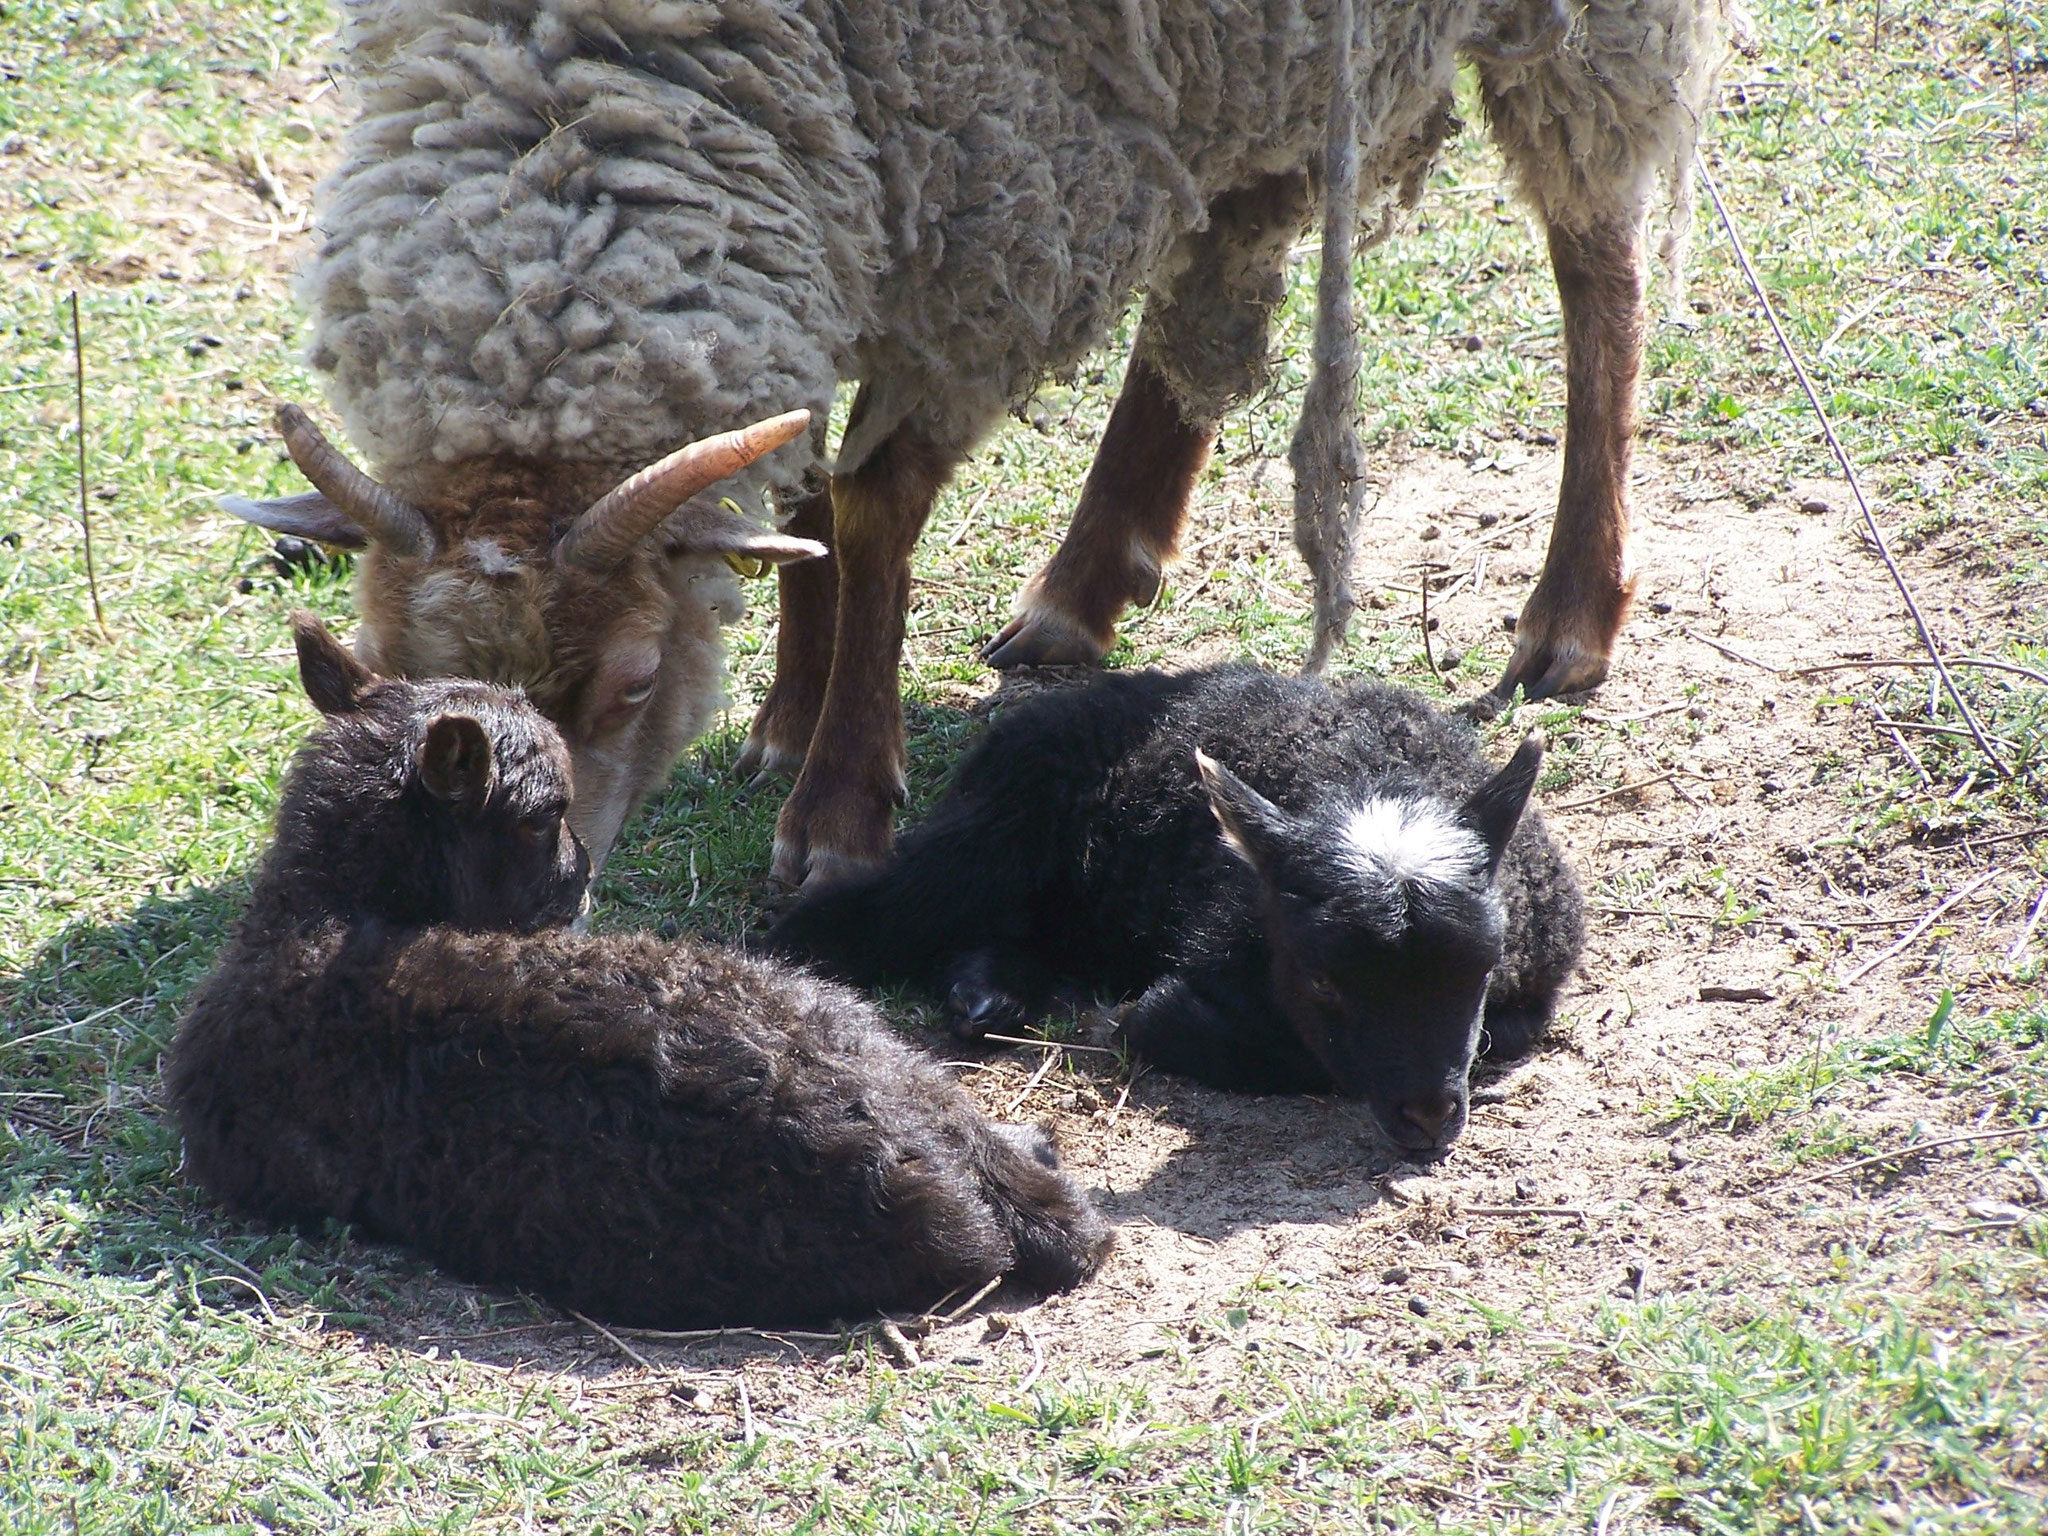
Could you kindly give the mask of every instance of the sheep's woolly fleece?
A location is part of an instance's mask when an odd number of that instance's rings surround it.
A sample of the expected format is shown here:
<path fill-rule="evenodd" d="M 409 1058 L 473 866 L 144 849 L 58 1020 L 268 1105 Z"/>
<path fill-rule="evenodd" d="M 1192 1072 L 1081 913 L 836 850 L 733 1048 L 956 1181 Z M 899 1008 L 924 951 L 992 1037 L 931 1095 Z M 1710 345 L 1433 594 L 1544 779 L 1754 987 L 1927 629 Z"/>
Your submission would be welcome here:
<path fill-rule="evenodd" d="M 351 432 L 380 470 L 409 479 L 430 466 L 501 453 L 635 467 L 695 435 L 797 405 L 827 406 L 838 378 L 862 378 L 874 394 L 846 468 L 913 411 L 939 441 L 963 449 L 1047 372 L 1075 365 L 1218 192 L 1316 160 L 1330 79 L 1321 4 L 1208 5 L 1207 0 L 1050 5 L 1028 0 L 661 1 L 657 0 L 362 0 L 350 6 L 345 45 L 364 110 L 320 205 L 324 244 L 306 270 L 303 290 L 316 319 L 313 355 Z M 1397 191 L 1442 106 L 1476 0 L 1359 5 L 1356 62 L 1367 195 Z M 778 455 L 767 477 L 787 487 L 802 475 L 815 442 Z"/>
<path fill-rule="evenodd" d="M 699 435 L 799 405 L 824 415 L 838 379 L 864 381 L 871 401 L 838 457 L 847 470 L 912 414 L 938 444 L 963 451 L 1045 375 L 1070 368 L 1103 336 L 1132 292 L 1164 278 L 1177 242 L 1202 226 L 1210 198 L 1265 175 L 1320 168 L 1332 77 L 1326 1 L 1069 0 L 351 0 L 344 44 L 363 110 L 319 207 L 324 241 L 302 278 L 314 322 L 312 357 L 352 435 L 380 472 L 406 488 L 429 483 L 443 466 L 497 454 L 597 464 L 625 473 Z M 1362 213 L 1368 218 L 1416 192 L 1442 138 L 1459 46 L 1503 8 L 1476 0 L 1356 0 L 1353 56 Z M 742 494 L 799 484 L 822 443 L 822 430 L 760 465 Z M 1699 0 L 1644 0 L 1627 11 L 1692 17 Z M 1534 135 L 1588 107 L 1530 107 Z"/>

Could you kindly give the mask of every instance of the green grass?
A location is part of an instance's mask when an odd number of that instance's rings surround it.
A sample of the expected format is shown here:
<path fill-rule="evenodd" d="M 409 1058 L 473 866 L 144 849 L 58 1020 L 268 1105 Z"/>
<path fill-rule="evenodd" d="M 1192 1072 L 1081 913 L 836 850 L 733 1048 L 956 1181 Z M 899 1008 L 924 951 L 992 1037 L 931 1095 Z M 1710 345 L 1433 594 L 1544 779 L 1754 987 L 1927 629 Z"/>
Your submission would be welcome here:
<path fill-rule="evenodd" d="M 276 572 L 261 538 L 210 509 L 214 493 L 292 487 L 266 423 L 274 400 L 315 397 L 268 229 L 291 215 L 255 192 L 257 152 L 297 196 L 335 131 L 335 97 L 318 89 L 331 15 L 314 0 L 75 4 L 6 0 L 0 40 L 0 1058 L 0 1527 L 12 1532 L 270 1530 L 854 1531 L 1502 1530 L 1756 1532 L 2011 1532 L 2045 1525 L 2042 1227 L 1958 1237 L 1916 1228 L 1809 1252 L 1762 1235 L 1721 1284 L 1576 1310 L 1548 1301 L 1545 1261 L 1504 1255 L 1538 1303 L 1513 1316 L 1453 1293 L 1425 1320 L 1371 1310 L 1345 1321 L 1308 1288 L 1261 1276 L 1216 1315 L 1164 1325 L 1143 1368 L 1100 1380 L 1051 1360 L 1030 1386 L 1013 1353 L 905 1372 L 851 1339 L 836 1386 L 738 1428 L 731 1371 L 691 1372 L 721 1411 L 700 1415 L 655 1386 L 625 1391 L 423 1351 L 418 1338 L 556 1326 L 544 1308 L 443 1286 L 417 1261 L 336 1235 L 267 1234 L 224 1223 L 177 1177 L 178 1146 L 155 1106 L 157 1058 L 236 908 L 287 758 L 310 719 L 292 684 L 282 616 L 297 604 L 346 622 L 347 571 Z M 2017 606 L 1987 650 L 2048 671 L 2037 594 L 2048 537 L 2048 68 L 2040 8 L 1978 3 L 1872 8 L 1764 2 L 1759 56 L 1737 62 L 1708 154 L 1746 238 L 1901 546 L 2008 582 Z M 1546 266 L 1476 133 L 1451 156 L 1416 229 L 1361 266 L 1369 440 L 1486 458 L 1560 427 L 1557 309 Z M 1866 1089 L 1895 1087 L 1944 1123 L 2037 1126 L 2048 1113 L 2048 1026 L 2007 982 L 1996 1004 L 1959 1000 L 1939 1027 L 1877 1040 L 1828 1039 L 1777 1068 L 1706 1075 L 1673 1088 L 1671 1117 L 1690 1137 L 1725 1134 L 1787 1176 L 1902 1144 L 1902 1129 L 1861 1112 Z M 1127 332 L 980 455 L 940 506 L 924 546 L 909 662 L 914 800 L 926 800 L 973 727 L 965 709 L 987 680 L 970 653 L 1058 537 L 1108 406 Z M 1761 500 L 1833 469 L 1709 217 L 1700 219 L 1684 302 L 1653 334 L 1643 396 L 1646 439 Z M 733 635 L 735 711 L 627 837 L 602 891 L 606 924 L 736 934 L 752 926 L 779 789 L 748 793 L 728 771 L 772 658 L 760 617 Z M 1904 835 L 1933 849 L 2040 815 L 2042 692 L 2025 678 L 1975 670 L 1961 679 L 2021 777 L 1994 782 L 1958 737 L 1915 735 L 1918 771 L 1883 741 L 1820 765 L 1854 843 Z M 1190 562 L 1127 628 L 1120 665 L 1207 644 L 1291 666 L 1308 622 L 1279 496 L 1246 511 L 1275 532 L 1264 553 Z M 1308 270 L 1298 273 L 1272 396 L 1228 423 L 1210 488 L 1284 448 L 1306 354 Z M 113 639 L 94 631 L 78 540 L 67 293 L 83 305 L 100 586 Z M 1429 677 L 1410 632 L 1365 624 L 1344 660 L 1439 693 L 1469 693 L 1505 659 L 1505 636 L 1473 649 L 1449 686 Z M 1605 891 L 1751 924 L 1768 905 L 1725 869 Z M 1931 720 L 1924 673 L 1844 674 L 1833 709 Z M 1997 1172 L 2039 1137 L 1879 1168 L 1872 1180 L 1931 1188 L 1952 1168 Z M 1562 704 L 1536 712 L 1558 749 L 1545 788 L 1567 781 L 1601 734 Z M 2021 74 L 2022 144 L 2011 145 L 2006 28 Z M 1913 654 L 1904 631 L 1869 637 L 1881 654 Z"/>

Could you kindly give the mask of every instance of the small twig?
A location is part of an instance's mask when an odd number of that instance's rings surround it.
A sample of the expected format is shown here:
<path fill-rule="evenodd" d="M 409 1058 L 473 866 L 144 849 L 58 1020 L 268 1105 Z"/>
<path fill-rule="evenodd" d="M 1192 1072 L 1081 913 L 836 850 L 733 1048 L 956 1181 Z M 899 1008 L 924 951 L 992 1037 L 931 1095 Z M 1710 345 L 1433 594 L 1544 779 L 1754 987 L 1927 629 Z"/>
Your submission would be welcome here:
<path fill-rule="evenodd" d="M 1925 787 L 1932 789 L 1935 782 L 1918 755 L 1906 741 L 1899 729 L 1898 722 L 1893 721 L 1880 707 L 1873 703 L 1869 707 L 1877 725 L 1891 735 L 1896 746 L 1914 769 Z"/>
<path fill-rule="evenodd" d="M 608 1328 L 575 1309 L 568 1309 L 571 1315 L 609 1340 L 623 1355 L 643 1369 L 652 1370 L 656 1369 L 652 1362 Z"/>
<path fill-rule="evenodd" d="M 1748 655 L 1715 639 L 1701 634 L 1687 626 L 1681 626 L 1681 633 L 1694 640 L 1710 647 L 1734 660 L 1780 676 L 1786 675 L 1783 668 Z"/>
<path fill-rule="evenodd" d="M 282 1326 L 267 1297 L 259 1285 L 239 1274 L 218 1274 L 194 1276 L 194 1284 L 208 1284 L 215 1283 L 242 1286 L 254 1294 L 268 1321 L 275 1326 Z"/>
<path fill-rule="evenodd" d="M 1004 1276 L 998 1274 L 990 1279 L 965 1300 L 947 1312 L 936 1314 L 931 1324 L 933 1328 L 948 1326 L 957 1321 L 982 1303 L 1002 1285 Z"/>
<path fill-rule="evenodd" d="M 1588 710 L 1581 713 L 1580 718 L 1591 723 L 1604 724 L 1634 723 L 1685 710 L 1690 707 L 1690 701 L 1681 700 L 1645 710 L 1619 715 L 1611 715 Z"/>
<path fill-rule="evenodd" d="M 1673 781 L 1678 777 L 1679 770 L 1670 770 L 1647 779 L 1626 784 L 1579 800 L 1564 802 L 1551 806 L 1550 810 L 1559 812 L 1581 809 L 1633 792 Z"/>
<path fill-rule="evenodd" d="M 1042 1347 L 1034 1331 L 1020 1316 L 1012 1320 L 1015 1328 L 1022 1333 L 1032 1353 L 1033 1359 L 1032 1367 L 1017 1389 L 1020 1394 L 1029 1390 L 1043 1374 L 1045 1363 Z"/>
<path fill-rule="evenodd" d="M 1064 1042 L 1040 1038 L 1012 1036 L 990 1032 L 979 1036 L 982 1040 L 1017 1046 L 1112 1056 L 1119 1056 L 1119 1052 L 1111 1048 L 1094 1046 L 1075 1042 Z"/>
<path fill-rule="evenodd" d="M 1804 677 L 1842 670 L 1865 669 L 1928 669 L 1934 665 L 1930 660 L 1919 658 L 1871 658 L 1862 660 L 1848 659 L 1794 669 L 1793 676 Z M 2024 677 L 2048 688 L 2048 673 L 1999 659 L 1968 656 L 1947 657 L 1948 665 L 2004 672 Z"/>
<path fill-rule="evenodd" d="M 915 1348 L 896 1322 L 884 1318 L 876 1326 L 875 1331 L 885 1350 L 900 1368 L 907 1371 L 913 1371 L 919 1368 L 921 1361 Z"/>
<path fill-rule="evenodd" d="M 73 336 L 77 421 L 77 450 L 79 503 L 85 565 L 90 599 L 96 626 L 105 640 L 112 644 L 113 638 L 104 619 L 96 575 L 89 501 L 85 375 L 79 301 L 75 289 L 69 295 Z"/>
<path fill-rule="evenodd" d="M 989 486 L 964 510 L 959 524 L 946 542 L 946 547 L 954 548 L 963 542 L 973 527 L 975 517 L 993 493 L 995 487 Z"/>
<path fill-rule="evenodd" d="M 751 1447 L 758 1437 L 758 1427 L 752 1410 L 750 1397 L 744 1373 L 737 1378 L 737 1397 L 741 1412 L 743 1445 Z"/>
<path fill-rule="evenodd" d="M 2019 936 L 2009 951 L 2007 956 L 2009 963 L 2016 963 L 2031 939 L 2044 914 L 2044 909 L 2048 909 L 2048 885 L 2045 885 L 2033 905 L 2029 916 Z"/>
<path fill-rule="evenodd" d="M 1482 1205 L 1460 1205 L 1455 1208 L 1458 1215 L 1501 1217 L 1520 1216 L 1585 1218 L 1586 1213 L 1582 1208 L 1563 1205 L 1514 1205 L 1504 1206 Z"/>
<path fill-rule="evenodd" d="M 710 1341 L 732 1337 L 751 1337 L 796 1347 L 795 1341 L 840 1344 L 848 1337 L 844 1332 L 808 1332 L 793 1330 L 772 1331 L 743 1327 L 722 1327 L 697 1330 L 662 1330 L 647 1328 L 621 1328 L 617 1332 L 636 1338 L 665 1343 L 689 1343 Z"/>
<path fill-rule="evenodd" d="M 1843 980 L 1842 985 L 1846 988 L 1859 982 L 1912 944 L 1952 907 L 1992 879 L 1997 872 L 1993 870 L 1956 889 L 1930 910 L 1903 936 Z"/>
<path fill-rule="evenodd" d="M 1430 636 L 1429 613 L 1429 580 L 1432 566 L 1426 561 L 1422 566 L 1419 583 L 1420 593 L 1420 618 L 1423 648 L 1425 659 L 1434 677 L 1441 681 L 1442 673 L 1434 654 Z"/>
<path fill-rule="evenodd" d="M 1885 723 L 1893 730 L 1910 731 L 1925 734 L 1954 736 L 1969 739 L 1974 734 L 1965 728 L 1943 725 L 1930 722 L 1889 720 Z"/>
<path fill-rule="evenodd" d="M 1860 510 L 1866 529 L 1899 591 L 1937 674 L 1966 722 L 1978 748 L 2001 777 L 2012 778 L 2012 770 L 1995 750 L 1951 673 L 1900 567 L 1894 558 L 1864 494 L 1853 463 L 1839 439 L 1816 390 L 1787 335 L 1728 212 L 1703 155 L 1696 148 L 1694 160 L 1742 270 L 1757 299 L 1783 353 L 1801 385 Z"/>
<path fill-rule="evenodd" d="M 2011 95 L 2011 123 L 2010 145 L 2017 150 L 2021 142 L 2021 96 L 2018 71 L 2016 66 L 2013 39 L 2013 8 L 2010 0 L 2005 0 L 2003 36 L 2005 48 L 2005 60 Z"/>
<path fill-rule="evenodd" d="M 1788 1181 L 1790 1186 L 1819 1182 L 1883 1164 L 1903 1160 L 1925 1152 L 1951 1146 L 2030 1135 L 2048 1134 L 2048 1126 L 2033 1125 L 1962 1134 L 1916 1143 L 1891 1151 L 1870 1156 L 1799 1178 Z"/>
<path fill-rule="evenodd" d="M 2037 838 L 2048 834 L 2048 824 L 2038 824 L 2031 827 L 1980 837 L 1965 837 L 1960 840 L 1965 849 L 1973 849 L 2017 840 Z"/>
<path fill-rule="evenodd" d="M 1005 1107 L 1002 1113 L 1005 1117 L 1014 1114 L 1035 1089 L 1041 1084 L 1052 1068 L 1061 1059 L 1058 1053 L 1047 1052 L 1025 1085 Z"/>
<path fill-rule="evenodd" d="M 1768 989 L 1759 987 L 1736 987 L 1714 984 L 1700 986 L 1698 997 L 1701 1002 L 1761 1003 L 1775 1000 L 1776 994 Z"/>

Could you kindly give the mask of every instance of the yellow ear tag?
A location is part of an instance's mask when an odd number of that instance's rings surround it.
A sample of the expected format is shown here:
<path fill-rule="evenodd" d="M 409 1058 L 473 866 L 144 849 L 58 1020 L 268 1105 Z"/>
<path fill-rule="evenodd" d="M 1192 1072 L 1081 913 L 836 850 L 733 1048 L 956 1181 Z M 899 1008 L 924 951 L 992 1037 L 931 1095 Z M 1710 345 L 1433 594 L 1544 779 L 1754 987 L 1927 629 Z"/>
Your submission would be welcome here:
<path fill-rule="evenodd" d="M 729 550 L 723 557 L 730 568 L 743 579 L 758 579 L 766 575 L 772 567 L 768 560 Z M 742 507 L 730 497 L 720 499 L 720 506 L 742 520 L 747 520 L 747 515 Z"/>

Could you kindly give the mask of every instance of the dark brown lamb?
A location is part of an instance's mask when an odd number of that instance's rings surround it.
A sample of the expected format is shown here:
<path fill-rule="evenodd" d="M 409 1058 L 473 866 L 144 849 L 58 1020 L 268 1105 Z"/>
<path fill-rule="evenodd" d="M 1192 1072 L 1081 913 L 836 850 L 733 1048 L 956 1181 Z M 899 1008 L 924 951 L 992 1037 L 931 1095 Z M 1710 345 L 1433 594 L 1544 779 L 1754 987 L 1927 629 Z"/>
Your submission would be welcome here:
<path fill-rule="evenodd" d="M 376 678 L 305 614 L 296 621 L 301 680 L 327 719 L 293 766 L 249 907 L 216 970 L 199 991 L 167 1059 L 166 1079 L 194 1178 L 239 1213 L 286 1224 L 337 1218 L 418 1249 L 468 1280 L 519 1286 L 613 1322 L 670 1328 L 813 1323 L 926 1304 L 1000 1274 L 1036 1291 L 1074 1286 L 1107 1254 L 1112 1233 L 1037 1130 L 989 1123 L 941 1067 L 899 1040 L 855 994 L 785 966 L 703 944 L 568 932 L 584 900 L 590 864 L 569 826 L 570 758 L 556 730 L 517 692 L 460 680 L 402 683 Z"/>

